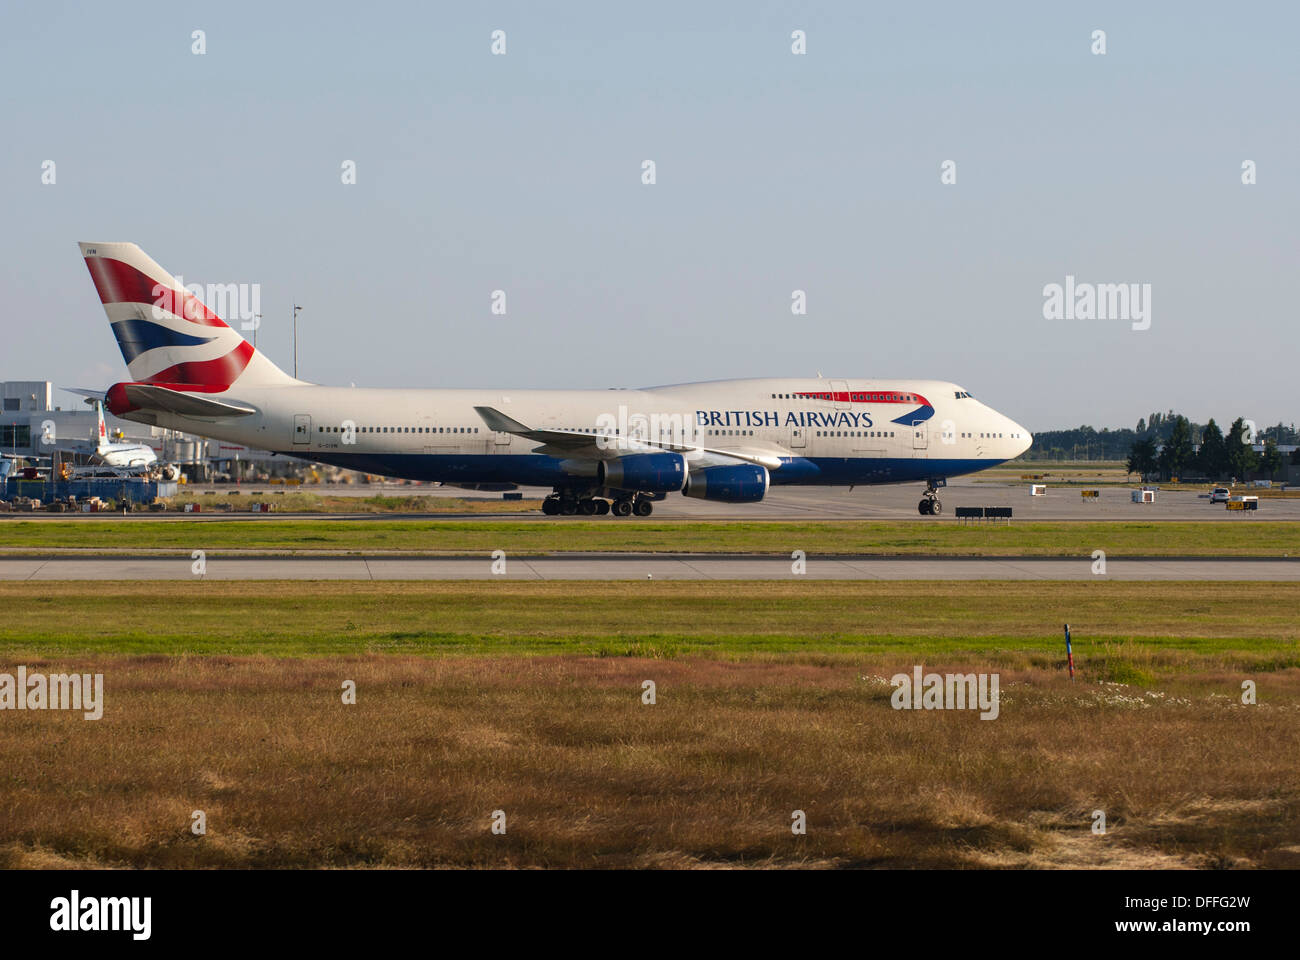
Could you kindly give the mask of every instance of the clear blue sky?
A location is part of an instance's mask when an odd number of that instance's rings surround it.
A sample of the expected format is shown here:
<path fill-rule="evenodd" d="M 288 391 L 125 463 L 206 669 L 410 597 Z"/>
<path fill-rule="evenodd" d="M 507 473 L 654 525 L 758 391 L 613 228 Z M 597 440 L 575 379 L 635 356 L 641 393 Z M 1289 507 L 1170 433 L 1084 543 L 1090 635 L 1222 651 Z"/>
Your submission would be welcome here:
<path fill-rule="evenodd" d="M 290 366 L 289 303 L 302 302 L 301 374 L 322 383 L 406 386 L 632 386 L 728 377 L 786 375 L 933 377 L 953 380 L 1034 430 L 1081 424 L 1129 426 L 1169 405 L 1197 419 L 1297 420 L 1297 254 L 1300 250 L 1300 4 L 720 3 L 205 4 L 7 4 L 1 14 L 0 285 L 5 290 L 0 379 L 51 378 L 60 386 L 106 386 L 126 375 L 75 242 L 131 239 L 188 282 L 261 283 L 265 321 L 258 342 L 276 362 Z M 1043 285 L 1078 280 L 1152 284 L 1152 328 L 1135 333 L 1124 320 L 1043 320 Z M 807 290 L 808 316 L 790 314 L 793 289 Z M 791 30 L 807 31 L 807 56 L 791 55 Z M 492 30 L 507 31 L 507 55 L 490 55 Z M 492 290 L 506 290 L 508 315 L 490 314 Z M 940 184 L 940 163 L 957 161 L 957 185 Z M 1107 31 L 1107 55 L 1091 55 L 1092 30 Z M 1258 185 L 1240 184 L 1244 159 L 1257 162 Z M 658 184 L 641 185 L 642 160 L 656 161 Z M 340 183 L 342 161 L 357 162 L 357 185 Z M 206 55 L 190 53 L 194 29 L 206 31 Z M 43 161 L 57 162 L 57 184 L 41 184 Z"/>

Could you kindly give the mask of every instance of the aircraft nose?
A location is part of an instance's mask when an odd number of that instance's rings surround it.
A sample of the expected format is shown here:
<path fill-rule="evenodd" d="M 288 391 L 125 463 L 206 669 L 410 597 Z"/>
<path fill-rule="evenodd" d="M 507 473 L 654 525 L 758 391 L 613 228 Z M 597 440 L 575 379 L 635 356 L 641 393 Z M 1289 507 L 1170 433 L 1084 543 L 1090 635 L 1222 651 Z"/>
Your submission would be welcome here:
<path fill-rule="evenodd" d="M 1022 454 L 1031 448 L 1033 441 L 1032 435 L 1029 431 L 1017 424 L 1016 433 L 1022 444 L 1017 455 Z"/>

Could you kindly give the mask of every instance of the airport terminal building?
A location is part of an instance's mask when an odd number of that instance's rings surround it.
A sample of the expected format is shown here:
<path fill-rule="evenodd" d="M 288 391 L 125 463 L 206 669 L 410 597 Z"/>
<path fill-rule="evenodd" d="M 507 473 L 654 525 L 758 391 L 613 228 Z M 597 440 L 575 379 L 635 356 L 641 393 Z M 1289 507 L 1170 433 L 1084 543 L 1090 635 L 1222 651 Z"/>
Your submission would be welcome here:
<path fill-rule="evenodd" d="M 92 407 L 70 393 L 68 406 L 54 403 L 55 389 L 51 381 L 0 381 L 0 454 L 25 457 L 50 457 L 56 449 L 77 445 L 88 448 L 96 431 L 97 419 Z M 158 455 L 159 461 L 178 465 L 194 480 L 205 480 L 216 474 L 239 474 L 251 466 L 264 470 L 276 461 L 269 452 L 115 418 L 105 411 L 105 424 L 111 438 L 149 445 Z"/>

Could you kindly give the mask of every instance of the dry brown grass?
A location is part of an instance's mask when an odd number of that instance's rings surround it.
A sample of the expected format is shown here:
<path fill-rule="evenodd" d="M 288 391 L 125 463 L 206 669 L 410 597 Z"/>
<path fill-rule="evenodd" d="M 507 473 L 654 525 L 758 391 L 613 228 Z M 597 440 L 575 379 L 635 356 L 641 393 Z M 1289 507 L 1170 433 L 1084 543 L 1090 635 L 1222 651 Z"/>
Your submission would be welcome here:
<path fill-rule="evenodd" d="M 220 657 L 95 657 L 46 665 L 105 673 L 106 715 L 97 723 L 55 713 L 0 713 L 0 866 L 279 867 L 339 866 L 688 867 L 713 866 L 1300 866 L 1300 669 L 1259 675 L 1260 705 L 1235 705 L 1240 678 L 1227 671 L 1180 676 L 1178 696 L 1150 696 L 1145 689 L 1075 683 L 1035 667 L 1002 669 L 1002 716 L 982 722 L 974 712 L 904 712 L 891 709 L 883 678 L 912 666 L 903 654 L 806 663 L 575 658 L 429 658 L 374 656 L 302 660 Z M 927 670 L 988 669 L 991 661 L 971 657 L 926 663 Z M 788 829 L 794 808 L 808 812 L 808 835 L 796 838 Z M 189 834 L 190 813 L 199 808 L 209 816 L 206 837 Z M 1090 833 L 1092 810 L 1105 809 L 1110 829 L 1104 838 Z M 492 836 L 488 819 L 496 808 L 507 812 L 508 834 Z M 344 678 L 358 682 L 358 705 L 339 702 Z M 659 685 L 656 706 L 639 702 L 645 678 Z"/>

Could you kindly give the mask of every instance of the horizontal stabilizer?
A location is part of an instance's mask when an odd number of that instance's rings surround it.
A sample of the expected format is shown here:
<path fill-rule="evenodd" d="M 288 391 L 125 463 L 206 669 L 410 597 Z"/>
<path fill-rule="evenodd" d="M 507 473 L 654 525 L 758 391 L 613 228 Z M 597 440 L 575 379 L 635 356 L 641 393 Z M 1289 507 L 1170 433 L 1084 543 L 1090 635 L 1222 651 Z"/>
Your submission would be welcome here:
<path fill-rule="evenodd" d="M 85 398 L 87 403 L 91 403 L 95 401 L 103 402 L 105 395 L 105 391 L 101 390 L 94 390 L 83 388 L 59 388 L 66 392 L 81 396 Z"/>
<path fill-rule="evenodd" d="M 221 419 L 247 416 L 257 412 L 256 408 L 232 401 L 218 400 L 193 393 L 178 391 L 152 384 L 134 383 L 117 384 L 109 393 L 122 390 L 131 410 L 159 411 L 184 417 L 214 419 Z M 116 412 L 115 405 L 109 405 Z"/>

